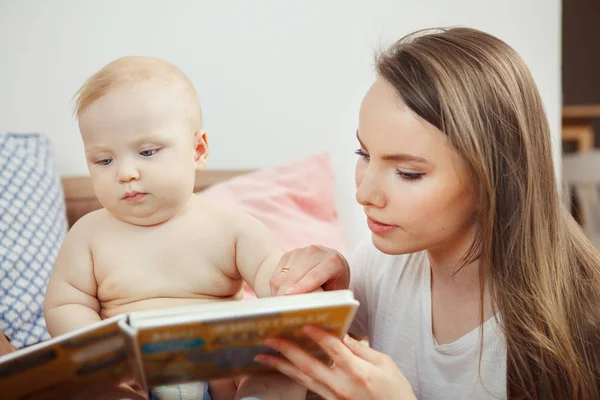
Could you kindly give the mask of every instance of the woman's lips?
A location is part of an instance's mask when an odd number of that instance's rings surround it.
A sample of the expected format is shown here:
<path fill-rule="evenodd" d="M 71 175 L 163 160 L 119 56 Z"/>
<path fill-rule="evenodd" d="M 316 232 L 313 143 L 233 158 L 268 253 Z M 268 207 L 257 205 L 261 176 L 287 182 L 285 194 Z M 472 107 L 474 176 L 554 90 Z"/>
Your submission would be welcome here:
<path fill-rule="evenodd" d="M 367 223 L 369 228 L 374 234 L 383 236 L 388 234 L 398 228 L 396 225 L 390 225 L 382 223 L 369 217 L 367 217 Z"/>

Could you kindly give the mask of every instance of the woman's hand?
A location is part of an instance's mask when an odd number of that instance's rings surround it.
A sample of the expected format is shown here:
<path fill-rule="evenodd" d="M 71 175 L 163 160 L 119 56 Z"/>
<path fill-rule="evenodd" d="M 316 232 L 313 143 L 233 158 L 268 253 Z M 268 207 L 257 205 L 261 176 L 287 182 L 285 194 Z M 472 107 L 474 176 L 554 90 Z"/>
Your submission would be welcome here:
<path fill-rule="evenodd" d="M 311 292 L 321 287 L 325 290 L 339 290 L 348 288 L 350 279 L 350 269 L 347 261 L 338 251 L 320 246 L 309 246 L 284 253 L 270 281 L 271 294 L 275 296 L 282 295 L 305 293 Z"/>
<path fill-rule="evenodd" d="M 327 400 L 334 399 L 396 399 L 401 400 L 416 399 L 409 383 L 391 358 L 368 347 L 347 336 L 343 341 L 332 335 L 314 327 L 305 327 L 305 333 L 315 341 L 331 358 L 334 366 L 328 367 L 321 362 L 288 341 L 281 339 L 269 339 L 264 344 L 278 351 L 286 358 L 270 355 L 260 355 L 255 358 L 257 362 L 270 366 L 290 377 Z"/>

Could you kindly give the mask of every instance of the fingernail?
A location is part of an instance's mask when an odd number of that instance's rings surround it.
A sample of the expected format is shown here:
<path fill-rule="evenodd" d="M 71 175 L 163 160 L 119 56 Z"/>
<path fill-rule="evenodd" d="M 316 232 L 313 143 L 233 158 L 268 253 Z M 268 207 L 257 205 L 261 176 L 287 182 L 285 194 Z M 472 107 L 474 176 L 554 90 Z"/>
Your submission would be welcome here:
<path fill-rule="evenodd" d="M 311 336 L 315 334 L 316 330 L 316 328 L 310 325 L 308 325 L 303 327 L 303 331 L 308 335 Z"/>
<path fill-rule="evenodd" d="M 274 348 L 277 347 L 277 341 L 273 339 L 266 339 L 264 342 L 265 346 Z"/>
<path fill-rule="evenodd" d="M 295 291 L 295 287 L 292 287 L 288 289 L 284 292 L 284 295 L 288 295 L 293 293 Z"/>
<path fill-rule="evenodd" d="M 257 355 L 256 357 L 255 355 L 254 361 L 258 363 L 265 363 L 267 359 L 266 358 L 264 355 Z"/>

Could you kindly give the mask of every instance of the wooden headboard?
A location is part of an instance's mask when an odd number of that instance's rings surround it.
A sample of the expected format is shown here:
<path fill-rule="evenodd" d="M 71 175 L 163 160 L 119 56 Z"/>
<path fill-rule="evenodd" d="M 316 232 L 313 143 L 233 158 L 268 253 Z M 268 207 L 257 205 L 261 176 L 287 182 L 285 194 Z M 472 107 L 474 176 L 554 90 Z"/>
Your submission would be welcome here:
<path fill-rule="evenodd" d="M 89 212 L 102 208 L 94 194 L 90 176 L 63 176 L 62 181 L 66 205 L 66 209 L 69 226 L 70 227 L 82 216 Z M 212 185 L 252 171 L 248 170 L 209 170 L 207 171 L 201 171 L 196 173 L 196 179 L 194 188 L 194 192 L 199 192 Z"/>

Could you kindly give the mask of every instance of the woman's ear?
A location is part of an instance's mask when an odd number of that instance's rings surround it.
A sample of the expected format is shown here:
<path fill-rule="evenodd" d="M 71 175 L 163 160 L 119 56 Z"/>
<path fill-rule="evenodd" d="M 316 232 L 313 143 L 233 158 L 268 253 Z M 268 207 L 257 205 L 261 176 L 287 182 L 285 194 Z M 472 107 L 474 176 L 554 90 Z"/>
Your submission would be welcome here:
<path fill-rule="evenodd" d="M 194 158 L 196 165 L 196 170 L 201 170 L 205 168 L 207 161 L 209 152 L 207 139 L 206 132 L 200 131 L 194 134 Z"/>

